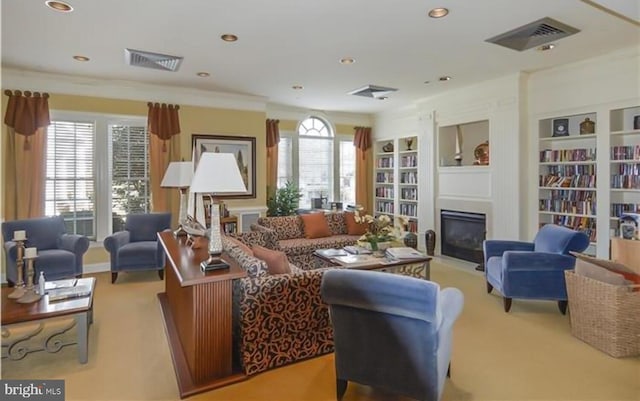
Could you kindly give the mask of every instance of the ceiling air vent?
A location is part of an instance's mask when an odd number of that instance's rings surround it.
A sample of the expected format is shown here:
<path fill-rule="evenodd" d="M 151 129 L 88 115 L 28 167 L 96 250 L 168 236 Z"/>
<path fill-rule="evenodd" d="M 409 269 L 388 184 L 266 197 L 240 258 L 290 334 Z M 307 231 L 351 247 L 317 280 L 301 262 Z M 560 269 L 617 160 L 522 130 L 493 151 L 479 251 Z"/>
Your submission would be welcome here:
<path fill-rule="evenodd" d="M 368 85 L 361 88 L 348 92 L 349 95 L 353 95 L 380 99 L 385 97 L 391 93 L 397 91 L 397 88 L 392 88 L 373 85 Z"/>
<path fill-rule="evenodd" d="M 579 32 L 580 30 L 572 27 L 548 17 L 541 19 L 486 40 L 488 42 L 497 44 L 518 51 L 522 51 L 564 38 Z"/>
<path fill-rule="evenodd" d="M 149 68 L 167 71 L 177 71 L 184 57 L 180 57 L 162 54 L 130 49 L 126 48 L 125 51 L 125 60 L 127 64 L 134 66 Z"/>

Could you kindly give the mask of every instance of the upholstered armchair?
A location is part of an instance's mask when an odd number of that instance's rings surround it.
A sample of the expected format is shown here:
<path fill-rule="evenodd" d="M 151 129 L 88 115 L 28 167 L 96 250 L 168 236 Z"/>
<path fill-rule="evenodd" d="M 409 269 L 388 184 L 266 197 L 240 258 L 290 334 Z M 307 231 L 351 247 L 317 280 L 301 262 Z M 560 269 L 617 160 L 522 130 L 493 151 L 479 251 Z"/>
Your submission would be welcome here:
<path fill-rule="evenodd" d="M 484 251 L 487 293 L 491 293 L 494 288 L 502 294 L 505 313 L 509 311 L 512 303 L 512 298 L 547 300 L 557 301 L 561 313 L 565 315 L 567 306 L 567 296 L 564 271 L 575 267 L 575 258 L 569 252 L 583 252 L 589 245 L 589 239 L 586 234 L 561 226 L 546 223 L 539 231 L 532 242 L 500 240 L 484 240 Z"/>
<path fill-rule="evenodd" d="M 157 238 L 158 232 L 170 229 L 171 219 L 171 213 L 151 213 L 147 214 L 131 214 L 126 217 L 125 230 L 116 232 L 104 239 L 104 246 L 110 255 L 111 269 L 111 282 L 115 283 L 119 272 L 128 271 L 157 270 L 161 280 L 163 279 L 165 256 L 164 252 Z"/>
<path fill-rule="evenodd" d="M 463 307 L 463 293 L 454 287 L 441 290 L 437 283 L 410 277 L 381 272 L 341 269 L 335 269 L 324 272 L 321 288 L 322 299 L 328 304 L 334 333 L 337 398 L 341 399 L 346 390 L 349 380 L 420 400 L 436 401 L 441 398 L 445 380 L 449 373 L 452 344 L 452 328 Z"/>
<path fill-rule="evenodd" d="M 13 241 L 15 231 L 25 230 L 27 239 L 24 247 L 36 247 L 39 255 L 34 264 L 36 279 L 39 275 L 40 271 L 44 272 L 46 280 L 55 280 L 73 277 L 81 277 L 83 270 L 83 256 L 89 246 L 89 240 L 85 236 L 73 234 L 67 234 L 63 217 L 55 216 L 9 221 L 2 223 L 2 231 L 6 260 L 6 276 L 8 282 L 13 285 L 17 279 L 17 269 L 16 265 L 17 251 L 16 242 Z"/>

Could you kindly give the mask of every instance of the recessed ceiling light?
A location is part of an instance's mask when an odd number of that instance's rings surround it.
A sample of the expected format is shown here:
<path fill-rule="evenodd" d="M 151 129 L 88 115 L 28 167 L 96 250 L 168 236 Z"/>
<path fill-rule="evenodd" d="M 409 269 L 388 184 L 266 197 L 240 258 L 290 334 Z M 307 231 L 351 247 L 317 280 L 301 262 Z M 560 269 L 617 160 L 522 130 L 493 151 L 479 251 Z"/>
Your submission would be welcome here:
<path fill-rule="evenodd" d="M 537 50 L 542 51 L 553 50 L 551 49 L 555 48 L 555 44 L 544 44 L 546 45 L 539 46 L 537 49 Z"/>
<path fill-rule="evenodd" d="M 301 85 L 294 85 L 293 84 L 292 89 L 297 90 L 302 90 L 303 88 L 303 86 Z"/>
<path fill-rule="evenodd" d="M 232 34 L 225 34 L 221 35 L 221 37 L 222 40 L 228 42 L 234 42 L 238 40 L 238 38 L 236 35 Z"/>
<path fill-rule="evenodd" d="M 350 57 L 348 57 L 340 59 L 340 63 L 343 64 L 347 65 L 355 63 L 355 59 L 354 59 Z"/>
<path fill-rule="evenodd" d="M 424 84 L 428 84 L 431 82 L 427 80 L 428 81 L 424 81 Z"/>
<path fill-rule="evenodd" d="M 378 96 L 380 97 L 376 97 L 376 99 L 381 100 L 386 100 L 389 98 L 386 96 Z"/>
<path fill-rule="evenodd" d="M 64 2 L 60 1 L 53 1 L 49 0 L 51 1 L 46 1 L 45 4 L 50 8 L 56 11 L 65 13 L 73 11 L 73 7 L 70 5 Z"/>
<path fill-rule="evenodd" d="M 90 60 L 90 58 L 85 56 L 80 55 L 77 55 L 73 56 L 73 59 L 78 60 L 76 61 L 86 62 Z"/>
<path fill-rule="evenodd" d="M 441 76 L 443 77 L 439 77 L 439 81 L 450 81 L 452 78 L 449 76 Z"/>
<path fill-rule="evenodd" d="M 447 8 L 433 8 L 435 9 L 431 9 L 428 13 L 429 17 L 434 18 L 440 18 L 444 17 L 448 15 L 449 11 Z"/>
<path fill-rule="evenodd" d="M 207 72 L 198 72 L 196 75 L 200 77 L 208 77 L 211 75 Z"/>

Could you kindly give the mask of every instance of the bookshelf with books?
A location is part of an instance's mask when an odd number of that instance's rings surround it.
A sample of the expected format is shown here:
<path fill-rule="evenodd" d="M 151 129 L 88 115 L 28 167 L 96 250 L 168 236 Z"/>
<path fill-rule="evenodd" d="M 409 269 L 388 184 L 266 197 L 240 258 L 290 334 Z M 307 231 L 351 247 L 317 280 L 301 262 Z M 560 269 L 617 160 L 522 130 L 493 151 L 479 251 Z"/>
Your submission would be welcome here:
<path fill-rule="evenodd" d="M 594 253 L 597 240 L 596 219 L 597 192 L 596 187 L 597 176 L 596 127 L 596 112 L 565 116 L 561 116 L 539 120 L 539 143 L 538 222 L 540 226 L 550 223 L 561 225 L 585 232 L 589 237 L 592 244 L 587 252 Z"/>
<path fill-rule="evenodd" d="M 610 231 L 614 236 L 619 236 L 619 217 L 624 213 L 640 213 L 640 105 L 630 107 L 614 109 L 609 112 L 609 136 L 610 150 L 609 154 L 610 172 Z"/>
<path fill-rule="evenodd" d="M 394 139 L 377 141 L 375 146 L 374 207 L 375 215 L 386 214 L 392 217 L 403 217 L 407 222 L 406 230 L 413 232 L 418 232 L 418 195 L 419 191 L 418 172 L 419 159 L 418 155 L 418 136 L 407 136 Z"/>

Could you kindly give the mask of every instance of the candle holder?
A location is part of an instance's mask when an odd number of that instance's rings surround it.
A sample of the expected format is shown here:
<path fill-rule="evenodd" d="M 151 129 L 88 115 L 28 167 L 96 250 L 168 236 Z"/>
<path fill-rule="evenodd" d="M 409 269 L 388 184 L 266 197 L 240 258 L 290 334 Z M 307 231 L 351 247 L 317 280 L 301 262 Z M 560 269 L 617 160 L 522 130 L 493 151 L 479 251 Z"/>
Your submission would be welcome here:
<path fill-rule="evenodd" d="M 35 273 L 34 266 L 34 262 L 37 256 L 32 257 L 25 257 L 27 264 L 27 283 L 25 293 L 21 298 L 17 299 L 17 303 L 31 303 L 39 301 L 41 298 L 43 296 L 37 293 L 34 285 L 34 277 Z"/>
<path fill-rule="evenodd" d="M 23 277 L 24 265 L 24 251 L 25 247 L 24 244 L 27 239 L 15 239 L 14 237 L 13 241 L 16 242 L 17 252 L 16 262 L 17 274 L 17 280 L 14 291 L 9 294 L 8 297 L 14 299 L 22 298 L 25 294 L 25 285 Z"/>

